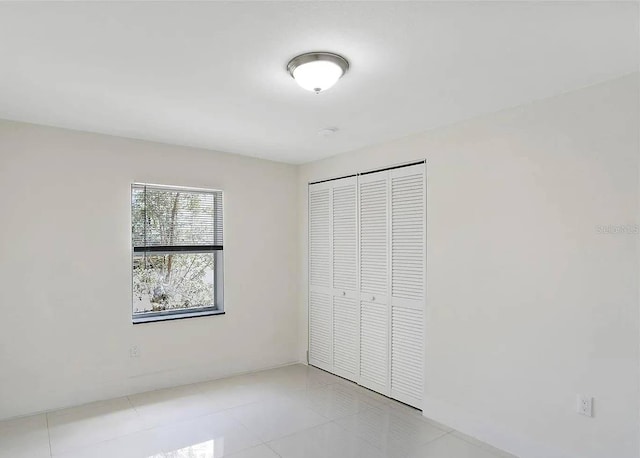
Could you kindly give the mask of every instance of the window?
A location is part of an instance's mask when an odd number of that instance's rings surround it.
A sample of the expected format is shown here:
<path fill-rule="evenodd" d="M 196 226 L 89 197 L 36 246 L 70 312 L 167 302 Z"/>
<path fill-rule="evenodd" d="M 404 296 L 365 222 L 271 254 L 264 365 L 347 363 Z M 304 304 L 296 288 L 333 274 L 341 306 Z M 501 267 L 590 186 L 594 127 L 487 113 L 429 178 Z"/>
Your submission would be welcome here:
<path fill-rule="evenodd" d="M 223 313 L 223 206 L 222 191 L 192 189 L 142 184 L 133 184 L 131 194 L 132 228 L 132 314 L 134 323 L 199 316 Z"/>

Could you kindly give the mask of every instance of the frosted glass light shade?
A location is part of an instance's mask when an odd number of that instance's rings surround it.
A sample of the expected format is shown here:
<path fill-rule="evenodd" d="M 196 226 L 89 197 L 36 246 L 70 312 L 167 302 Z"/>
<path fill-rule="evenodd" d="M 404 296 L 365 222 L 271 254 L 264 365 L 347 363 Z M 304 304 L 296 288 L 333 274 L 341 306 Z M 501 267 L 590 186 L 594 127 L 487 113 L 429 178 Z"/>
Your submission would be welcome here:
<path fill-rule="evenodd" d="M 328 89 L 334 85 L 344 74 L 348 68 L 349 64 L 343 57 L 335 54 L 318 52 L 319 53 L 309 53 L 298 56 L 291 60 L 288 65 L 288 69 L 291 75 L 300 86 L 304 89 L 318 93 Z"/>
<path fill-rule="evenodd" d="M 310 91 L 319 92 L 326 90 L 333 86 L 343 74 L 342 70 L 339 66 L 332 62 L 326 61 L 313 61 L 297 67 L 294 71 L 293 76 L 296 82 L 303 88 Z"/>

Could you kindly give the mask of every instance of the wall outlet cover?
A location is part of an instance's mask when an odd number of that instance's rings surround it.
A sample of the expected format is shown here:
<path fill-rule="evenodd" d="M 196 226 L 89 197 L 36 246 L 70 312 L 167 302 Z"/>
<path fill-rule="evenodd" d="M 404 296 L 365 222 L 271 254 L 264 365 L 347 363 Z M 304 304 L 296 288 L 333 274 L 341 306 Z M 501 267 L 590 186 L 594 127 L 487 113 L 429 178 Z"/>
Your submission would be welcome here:
<path fill-rule="evenodd" d="M 585 395 L 578 394 L 576 397 L 577 405 L 576 404 L 577 413 L 589 417 L 593 417 L 593 398 Z"/>

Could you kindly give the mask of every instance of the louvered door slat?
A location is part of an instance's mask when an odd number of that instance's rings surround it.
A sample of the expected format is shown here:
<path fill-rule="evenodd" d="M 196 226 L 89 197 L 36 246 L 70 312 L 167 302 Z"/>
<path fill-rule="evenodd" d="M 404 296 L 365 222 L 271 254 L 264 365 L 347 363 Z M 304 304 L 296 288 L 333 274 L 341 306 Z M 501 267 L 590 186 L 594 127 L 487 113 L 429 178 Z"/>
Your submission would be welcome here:
<path fill-rule="evenodd" d="M 318 187 L 310 186 L 309 191 L 309 277 L 311 286 L 330 287 L 331 231 L 331 222 L 330 218 L 331 214 L 330 189 L 326 187 Z"/>
<path fill-rule="evenodd" d="M 333 318 L 333 328 L 334 343 L 333 347 L 334 355 L 333 360 L 335 371 L 339 374 L 353 380 L 358 375 L 359 359 L 358 316 L 358 304 L 356 300 L 352 298 L 334 297 Z"/>
<path fill-rule="evenodd" d="M 330 368 L 332 361 L 332 325 L 331 296 L 327 294 L 311 291 L 309 299 L 309 330 L 310 334 L 309 339 L 309 354 L 310 362 L 323 368 Z"/>
<path fill-rule="evenodd" d="M 387 307 L 383 304 L 376 304 L 362 301 L 361 307 L 360 360 L 360 367 L 361 383 L 367 387 L 386 394 L 388 382 L 387 383 L 389 361 L 388 348 L 389 335 L 388 330 Z"/>
<path fill-rule="evenodd" d="M 387 300 L 389 289 L 388 275 L 389 249 L 389 213 L 388 208 L 389 190 L 389 174 L 385 171 L 361 177 L 359 188 L 360 207 L 359 211 L 360 257 L 360 294 L 361 298 L 360 309 L 360 384 L 389 396 L 389 338 L 389 306 Z"/>
<path fill-rule="evenodd" d="M 402 176 L 391 176 L 391 232 L 392 296 L 405 299 L 424 300 L 424 214 L 425 210 L 424 193 L 424 176 L 422 170 L 416 170 L 413 174 Z"/>
<path fill-rule="evenodd" d="M 425 212 L 424 165 L 419 165 L 396 170 L 391 173 L 391 193 L 390 197 L 391 217 L 391 396 L 413 406 L 420 407 L 424 388 L 424 315 L 425 281 Z"/>
<path fill-rule="evenodd" d="M 423 362 L 424 358 L 423 343 L 423 311 L 420 310 L 393 306 L 392 311 L 392 333 L 391 378 L 392 396 L 411 405 L 419 404 L 422 398 L 423 390 Z"/>
<path fill-rule="evenodd" d="M 309 363 L 326 370 L 332 370 L 333 364 L 333 328 L 332 265 L 331 261 L 332 243 L 332 189 L 325 183 L 309 186 L 309 339 Z"/>
<path fill-rule="evenodd" d="M 333 297 L 333 373 L 353 381 L 358 381 L 359 369 L 359 303 L 357 298 L 358 280 L 358 237 L 357 214 L 357 180 L 355 176 L 331 182 L 332 190 L 332 257 L 333 275 L 332 279 Z"/>
<path fill-rule="evenodd" d="M 353 179 L 346 183 L 334 184 L 333 193 L 333 288 L 356 291 L 357 283 L 357 210 L 356 183 Z"/>
<path fill-rule="evenodd" d="M 368 293 L 387 294 L 387 239 L 388 216 L 387 205 L 388 195 L 387 173 L 381 173 L 371 180 L 361 181 L 359 188 L 360 196 L 360 291 Z"/>

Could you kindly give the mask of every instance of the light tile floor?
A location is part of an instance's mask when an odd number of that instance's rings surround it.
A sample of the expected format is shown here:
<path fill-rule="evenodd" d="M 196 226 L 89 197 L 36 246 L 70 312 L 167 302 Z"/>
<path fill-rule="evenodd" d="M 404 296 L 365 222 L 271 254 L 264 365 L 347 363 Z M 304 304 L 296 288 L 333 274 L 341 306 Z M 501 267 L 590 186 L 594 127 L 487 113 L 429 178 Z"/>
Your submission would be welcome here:
<path fill-rule="evenodd" d="M 145 393 L 19 419 L 0 422 L 0 458 L 284 458 L 516 458 L 426 418 L 420 412 L 320 370 L 302 365 L 292 366 L 181 387 Z"/>

